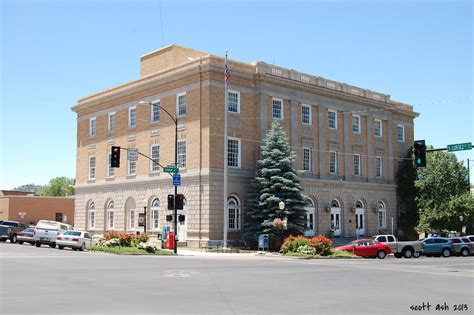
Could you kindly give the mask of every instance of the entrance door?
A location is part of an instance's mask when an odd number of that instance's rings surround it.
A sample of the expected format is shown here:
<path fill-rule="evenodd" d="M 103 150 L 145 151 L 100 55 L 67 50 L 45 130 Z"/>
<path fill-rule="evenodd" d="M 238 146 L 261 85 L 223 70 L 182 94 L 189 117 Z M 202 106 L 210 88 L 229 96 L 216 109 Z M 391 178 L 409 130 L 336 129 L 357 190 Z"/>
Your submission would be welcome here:
<path fill-rule="evenodd" d="M 340 236 L 341 234 L 341 209 L 337 207 L 331 207 L 331 230 L 333 231 L 333 235 L 336 236 Z"/>
<path fill-rule="evenodd" d="M 363 236 L 365 235 L 364 218 L 365 220 L 364 210 L 363 208 L 356 208 L 356 235 L 359 236 Z"/>

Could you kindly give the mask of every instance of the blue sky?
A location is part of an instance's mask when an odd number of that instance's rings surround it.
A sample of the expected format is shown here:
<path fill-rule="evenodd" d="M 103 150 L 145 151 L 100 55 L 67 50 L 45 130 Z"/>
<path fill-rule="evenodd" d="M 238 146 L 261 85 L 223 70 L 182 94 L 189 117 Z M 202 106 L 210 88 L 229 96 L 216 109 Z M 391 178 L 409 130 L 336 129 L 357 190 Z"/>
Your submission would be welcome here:
<path fill-rule="evenodd" d="M 75 177 L 76 131 L 76 116 L 70 109 L 80 98 L 139 78 L 139 56 L 173 43 L 222 56 L 229 49 L 229 58 L 246 62 L 259 60 L 389 94 L 392 99 L 410 104 L 421 114 L 415 121 L 415 139 L 423 139 L 438 148 L 451 144 L 473 141 L 473 1 L 195 1 L 161 1 L 161 20 L 160 15 L 160 1 L 86 0 L 53 1 L 43 0 L 1 0 L 1 30 L 0 189 L 8 189 L 28 183 L 45 184 L 52 178 L 59 176 Z M 458 159 L 474 159 L 473 150 L 457 153 Z"/>

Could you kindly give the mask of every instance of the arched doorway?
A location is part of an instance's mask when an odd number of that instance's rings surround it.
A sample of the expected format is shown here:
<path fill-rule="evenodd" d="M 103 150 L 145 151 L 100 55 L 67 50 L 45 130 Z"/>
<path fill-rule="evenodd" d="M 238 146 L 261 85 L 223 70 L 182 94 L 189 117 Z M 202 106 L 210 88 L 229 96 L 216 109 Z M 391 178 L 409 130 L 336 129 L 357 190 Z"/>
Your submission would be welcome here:
<path fill-rule="evenodd" d="M 95 204 L 92 200 L 89 204 L 87 210 L 88 208 L 87 220 L 88 220 L 87 224 L 87 228 L 88 230 L 92 230 L 95 229 Z"/>
<path fill-rule="evenodd" d="M 365 211 L 363 203 L 361 201 L 357 201 L 355 205 L 356 225 L 356 234 L 359 238 L 359 236 L 364 236 L 365 234 Z"/>
<path fill-rule="evenodd" d="M 337 200 L 333 200 L 331 203 L 331 229 L 333 233 L 333 236 L 339 236 L 340 238 L 341 232 L 341 208 L 340 204 Z"/>
<path fill-rule="evenodd" d="M 378 218 L 378 223 L 379 231 L 382 230 L 386 230 L 387 226 L 386 221 L 386 212 L 387 212 L 385 203 L 383 201 L 379 201 L 377 206 Z"/>
<path fill-rule="evenodd" d="M 158 231 L 159 229 L 159 212 L 160 202 L 158 198 L 154 198 L 151 203 L 150 212 L 150 218 L 148 226 L 149 229 L 153 231 Z"/>
<path fill-rule="evenodd" d="M 106 229 L 109 230 L 113 230 L 115 227 L 115 212 L 114 201 L 112 200 L 108 202 L 106 208 Z"/>
<path fill-rule="evenodd" d="M 230 230 L 240 230 L 241 225 L 240 218 L 240 213 L 241 208 L 239 199 L 234 195 L 232 195 L 228 197 L 228 215 L 229 213 L 228 228 Z"/>
<path fill-rule="evenodd" d="M 126 200 L 125 207 L 125 220 L 124 227 L 125 225 L 125 230 L 128 231 L 134 232 L 136 227 L 136 204 L 135 200 L 131 197 L 130 197 Z"/>
<path fill-rule="evenodd" d="M 306 225 L 308 229 L 305 233 L 305 236 L 312 236 L 316 235 L 316 231 L 315 212 L 315 207 L 314 203 L 312 199 L 308 199 L 309 206 L 305 208 L 306 212 Z"/>

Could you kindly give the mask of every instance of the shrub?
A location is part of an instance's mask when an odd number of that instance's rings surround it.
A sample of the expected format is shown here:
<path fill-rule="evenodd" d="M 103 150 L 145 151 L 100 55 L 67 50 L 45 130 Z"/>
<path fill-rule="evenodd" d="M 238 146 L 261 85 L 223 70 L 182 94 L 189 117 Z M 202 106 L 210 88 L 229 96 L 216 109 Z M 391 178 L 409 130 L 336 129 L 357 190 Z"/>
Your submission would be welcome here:
<path fill-rule="evenodd" d="M 318 235 L 311 238 L 310 241 L 311 244 L 315 249 L 316 254 L 323 256 L 331 255 L 332 251 L 332 241 L 326 237 L 322 235 Z"/>
<path fill-rule="evenodd" d="M 120 240 L 118 238 L 106 239 L 104 238 L 100 240 L 99 243 L 100 246 L 111 247 L 119 247 L 120 245 Z"/>
<path fill-rule="evenodd" d="M 280 250 L 285 254 L 290 253 L 288 252 L 293 253 L 297 252 L 299 247 L 302 246 L 308 246 L 312 247 L 310 240 L 302 236 L 296 236 L 298 237 L 292 236 L 288 236 L 284 241 L 282 245 Z"/>
<path fill-rule="evenodd" d="M 133 236 L 125 233 L 121 233 L 119 236 L 119 238 L 120 246 L 125 247 L 131 247 L 132 239 L 135 237 Z"/>
<path fill-rule="evenodd" d="M 159 248 L 154 244 L 145 242 L 140 242 L 139 244 L 138 242 L 137 248 L 140 249 L 144 250 L 149 253 L 153 253 L 157 252 Z"/>
<path fill-rule="evenodd" d="M 316 250 L 313 246 L 309 245 L 298 246 L 297 252 L 302 254 L 309 255 L 314 255 L 316 254 Z"/>
<path fill-rule="evenodd" d="M 115 239 L 113 238 L 118 238 L 119 236 L 119 234 L 115 231 L 111 230 L 113 231 L 110 231 L 104 234 L 104 239 L 106 240 Z"/>

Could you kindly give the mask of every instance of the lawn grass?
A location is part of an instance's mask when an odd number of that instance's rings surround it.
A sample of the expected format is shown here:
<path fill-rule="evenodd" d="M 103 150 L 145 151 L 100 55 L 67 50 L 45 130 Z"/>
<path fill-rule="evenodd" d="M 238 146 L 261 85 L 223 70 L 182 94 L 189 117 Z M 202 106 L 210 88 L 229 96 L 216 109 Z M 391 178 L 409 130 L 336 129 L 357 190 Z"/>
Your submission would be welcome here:
<path fill-rule="evenodd" d="M 97 246 L 94 246 L 87 248 L 88 251 L 103 252 L 111 253 L 121 255 L 173 255 L 175 254 L 171 251 L 159 249 L 154 253 L 148 253 L 147 251 L 133 247 L 115 247 Z"/>
<path fill-rule="evenodd" d="M 316 255 L 311 255 L 302 253 L 294 252 L 287 252 L 289 253 L 283 255 L 286 256 L 295 257 L 303 259 L 334 259 L 332 258 L 341 259 L 347 259 L 362 258 L 351 253 L 344 251 L 336 250 L 338 251 L 333 251 L 331 255 L 326 256 Z"/>

